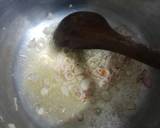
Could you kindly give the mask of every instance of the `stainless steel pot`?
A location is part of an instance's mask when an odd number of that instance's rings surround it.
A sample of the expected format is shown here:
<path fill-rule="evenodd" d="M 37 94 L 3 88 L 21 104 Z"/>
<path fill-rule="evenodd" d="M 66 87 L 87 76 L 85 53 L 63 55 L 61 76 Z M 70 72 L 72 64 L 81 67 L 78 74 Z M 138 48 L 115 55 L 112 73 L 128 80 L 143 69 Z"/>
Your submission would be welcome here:
<path fill-rule="evenodd" d="M 16 96 L 18 97 L 13 76 L 13 69 L 16 56 L 20 46 L 24 39 L 25 34 L 28 29 L 36 25 L 42 21 L 46 18 L 49 12 L 51 12 L 54 14 L 62 13 L 64 10 L 69 12 L 79 10 L 92 10 L 97 12 L 105 16 L 110 20 L 111 19 L 119 22 L 118 19 L 122 19 L 121 22 L 124 20 L 133 25 L 136 26 L 148 44 L 156 49 L 160 49 L 160 29 L 160 0 L 120 0 L 122 1 L 114 0 L 56 0 L 17 0 L 0 0 L 0 128 L 8 128 L 8 123 L 12 123 L 16 124 L 16 128 L 39 128 L 40 126 L 32 120 L 24 110 L 20 100 L 18 99 L 19 111 L 15 110 L 15 102 L 17 102 Z M 159 87 L 160 79 L 160 72 L 155 69 L 151 69 L 152 73 L 153 85 L 148 96 L 138 111 L 132 116 L 130 118 L 126 125 L 122 128 L 135 128 L 139 127 L 144 128 L 160 128 L 160 110 L 159 112 L 160 104 L 160 85 Z M 15 127 L 11 124 L 9 124 L 11 128 Z"/>

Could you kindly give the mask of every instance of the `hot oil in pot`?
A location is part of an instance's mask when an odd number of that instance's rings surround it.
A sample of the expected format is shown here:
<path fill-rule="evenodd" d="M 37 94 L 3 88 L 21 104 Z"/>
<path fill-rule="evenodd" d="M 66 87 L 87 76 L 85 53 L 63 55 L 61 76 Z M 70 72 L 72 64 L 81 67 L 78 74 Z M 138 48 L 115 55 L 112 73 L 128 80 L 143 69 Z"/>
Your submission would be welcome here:
<path fill-rule="evenodd" d="M 121 121 L 126 118 L 130 114 L 135 112 L 137 108 L 137 100 L 141 91 L 142 85 L 141 87 L 142 81 L 137 79 L 142 76 L 142 72 L 147 71 L 146 66 L 138 62 L 117 54 L 108 51 L 98 50 L 83 50 L 77 51 L 66 49 L 57 49 L 54 45 L 54 41 L 52 41 L 52 34 L 56 27 L 57 23 L 51 22 L 49 25 L 47 21 L 34 28 L 29 31 L 29 38 L 20 50 L 16 68 L 18 91 L 24 107 L 30 116 L 39 123 L 46 124 L 50 126 L 63 124 L 67 127 L 73 127 L 72 124 L 78 124 L 78 127 L 93 127 L 98 128 L 101 126 L 110 126 L 117 128 L 121 126 Z"/>

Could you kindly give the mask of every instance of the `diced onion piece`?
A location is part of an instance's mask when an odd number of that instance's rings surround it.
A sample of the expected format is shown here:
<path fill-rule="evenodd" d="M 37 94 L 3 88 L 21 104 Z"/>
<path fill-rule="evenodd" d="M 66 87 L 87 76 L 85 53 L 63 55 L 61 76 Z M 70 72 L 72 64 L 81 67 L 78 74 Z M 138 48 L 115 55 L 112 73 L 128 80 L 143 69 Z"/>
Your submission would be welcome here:
<path fill-rule="evenodd" d="M 82 75 L 78 75 L 77 77 L 77 81 L 78 80 L 80 81 L 84 79 L 84 76 Z"/>
<path fill-rule="evenodd" d="M 73 76 L 75 75 L 71 72 L 68 71 L 64 73 L 64 76 L 66 80 L 73 80 L 75 76 Z"/>
<path fill-rule="evenodd" d="M 97 57 L 94 57 L 90 58 L 87 62 L 87 64 L 92 68 L 96 68 L 98 66 L 99 62 L 98 60 L 97 62 Z"/>
<path fill-rule="evenodd" d="M 36 111 L 38 115 L 43 115 L 44 113 L 44 109 L 42 108 L 36 108 Z"/>
<path fill-rule="evenodd" d="M 83 73 L 84 72 L 83 69 L 81 69 L 77 67 L 74 68 L 74 73 L 75 75 L 79 75 Z"/>
<path fill-rule="evenodd" d="M 98 84 L 100 88 L 105 86 L 103 85 L 106 85 L 106 81 L 104 80 L 100 80 Z"/>
<path fill-rule="evenodd" d="M 66 108 L 63 108 L 62 111 L 63 114 L 66 110 Z"/>
<path fill-rule="evenodd" d="M 31 81 L 37 81 L 38 79 L 38 75 L 35 73 L 30 73 L 27 77 L 28 80 Z"/>
<path fill-rule="evenodd" d="M 64 86 L 62 86 L 61 89 L 62 94 L 65 96 L 69 96 L 69 88 Z"/>
<path fill-rule="evenodd" d="M 81 81 L 80 86 L 82 90 L 88 90 L 90 86 L 91 81 L 89 79 L 85 79 Z"/>
<path fill-rule="evenodd" d="M 44 96 L 48 95 L 49 90 L 45 87 L 41 89 L 41 95 Z"/>
<path fill-rule="evenodd" d="M 43 31 L 44 34 L 46 35 L 50 35 L 50 31 L 49 27 L 46 27 Z"/>

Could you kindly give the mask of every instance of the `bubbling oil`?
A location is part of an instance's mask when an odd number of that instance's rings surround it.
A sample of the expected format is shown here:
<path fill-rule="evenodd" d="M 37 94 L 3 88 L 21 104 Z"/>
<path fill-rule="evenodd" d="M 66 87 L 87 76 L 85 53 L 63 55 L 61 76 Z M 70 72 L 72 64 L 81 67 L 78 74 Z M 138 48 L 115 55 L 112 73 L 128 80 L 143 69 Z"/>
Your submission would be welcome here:
<path fill-rule="evenodd" d="M 96 128 L 100 128 L 100 125 L 109 127 L 111 121 L 118 122 L 111 125 L 115 128 L 118 128 L 120 124 L 121 118 L 119 115 L 125 115 L 126 113 L 131 113 L 136 111 L 136 102 L 140 93 L 142 83 L 139 80 L 137 83 L 137 79 L 142 72 L 146 70 L 146 66 L 138 62 L 131 59 L 127 59 L 124 56 L 107 51 L 101 50 L 81 50 L 77 51 L 65 49 L 59 49 L 54 46 L 54 42 L 52 38 L 53 33 L 60 19 L 52 21 L 48 20 L 29 30 L 28 33 L 28 38 L 26 41 L 21 47 L 18 58 L 15 72 L 17 79 L 18 91 L 24 107 L 30 116 L 34 118 L 34 120 L 52 126 L 58 125 L 67 122 L 72 124 L 72 122 L 77 123 L 76 121 L 81 122 L 77 127 L 89 127 L 92 125 Z M 119 31 L 122 31 L 121 27 Z"/>

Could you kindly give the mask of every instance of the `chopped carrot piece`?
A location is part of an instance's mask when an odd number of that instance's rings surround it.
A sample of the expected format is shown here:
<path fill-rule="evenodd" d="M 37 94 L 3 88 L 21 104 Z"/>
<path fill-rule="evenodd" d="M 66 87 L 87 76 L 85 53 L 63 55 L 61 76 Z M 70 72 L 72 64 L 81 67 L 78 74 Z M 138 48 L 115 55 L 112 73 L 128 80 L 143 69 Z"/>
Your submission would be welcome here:
<path fill-rule="evenodd" d="M 107 69 L 103 68 L 102 68 L 98 70 L 98 73 L 102 76 L 104 77 L 109 75 L 109 71 Z"/>

